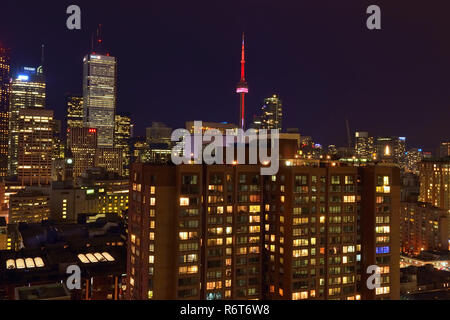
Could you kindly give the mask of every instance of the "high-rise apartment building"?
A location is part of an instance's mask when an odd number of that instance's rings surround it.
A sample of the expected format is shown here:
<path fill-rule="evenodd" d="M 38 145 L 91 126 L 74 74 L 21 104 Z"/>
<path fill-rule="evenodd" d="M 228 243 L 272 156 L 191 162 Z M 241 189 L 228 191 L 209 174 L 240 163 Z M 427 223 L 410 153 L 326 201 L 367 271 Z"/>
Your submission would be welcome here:
<path fill-rule="evenodd" d="M 94 167 L 94 163 L 96 150 L 97 146 L 97 129 L 93 128 L 86 128 L 75 127 L 67 129 L 68 138 L 67 139 L 67 148 L 69 149 L 71 156 L 73 160 L 73 178 L 76 179 L 82 175 L 87 169 Z"/>
<path fill-rule="evenodd" d="M 17 170 L 18 178 L 22 185 L 47 185 L 51 183 L 52 160 L 53 150 L 53 134 L 54 124 L 53 111 L 40 108 L 27 108 L 19 110 L 18 121 L 18 145 Z"/>
<path fill-rule="evenodd" d="M 230 166 L 220 165 L 204 167 L 200 165 L 167 166 L 149 165 L 134 163 L 132 167 L 129 212 L 128 293 L 129 299 L 256 299 L 261 297 L 262 227 L 262 180 L 258 166 Z"/>
<path fill-rule="evenodd" d="M 274 95 L 265 99 L 260 111 L 260 115 L 256 116 L 254 119 L 253 127 L 256 129 L 279 129 L 281 133 L 282 128 L 283 108 L 281 99 L 276 95 Z"/>
<path fill-rule="evenodd" d="M 293 159 L 274 176 L 260 176 L 260 165 L 184 165 L 178 166 L 168 165 L 132 164 L 129 215 L 129 237 L 127 298 L 132 299 L 356 299 L 399 299 L 399 221 L 400 185 L 398 168 L 377 166 L 357 167 L 328 162 L 311 162 L 308 166 L 299 164 Z M 368 276 L 365 271 L 371 265 L 379 265 L 381 285 L 372 291 L 364 287 Z"/>
<path fill-rule="evenodd" d="M 116 95 L 117 65 L 116 58 L 111 56 L 91 53 L 85 56 L 83 62 L 83 97 L 84 119 L 85 127 L 93 128 L 97 129 L 98 139 L 98 147 L 107 148 L 112 148 L 114 144 L 115 113 L 116 109 Z"/>
<path fill-rule="evenodd" d="M 269 182 L 265 199 L 265 248 L 266 274 L 264 279 L 266 298 L 295 300 L 306 299 L 338 299 L 353 300 L 364 299 L 399 298 L 399 283 L 398 272 L 399 246 L 396 242 L 398 230 L 399 179 L 395 169 L 379 167 L 336 167 L 332 166 L 309 168 L 305 166 L 284 167 Z M 382 286 L 375 291 L 365 290 L 365 271 L 370 264 L 381 266 Z M 378 209 L 384 204 L 385 210 Z"/>
<path fill-rule="evenodd" d="M 129 115 L 123 115 L 115 114 L 115 127 L 114 144 L 115 148 L 118 148 L 122 150 L 122 163 L 123 167 L 122 170 L 122 174 L 127 177 L 129 176 L 129 169 L 131 158 L 131 140 L 132 128 L 131 119 Z"/>
<path fill-rule="evenodd" d="M 9 114 L 9 175 L 17 175 L 19 145 L 18 141 L 19 137 L 19 125 L 20 119 L 19 114 L 20 110 L 31 108 L 45 108 L 46 94 L 46 84 L 42 66 L 38 68 L 24 67 L 22 71 L 18 73 L 12 81 L 11 90 L 11 96 Z"/>
<path fill-rule="evenodd" d="M 84 127 L 83 114 L 84 110 L 83 103 L 83 97 L 79 96 L 68 96 L 66 97 L 67 113 L 66 117 L 67 123 L 67 129 L 74 128 L 80 128 Z"/>
<path fill-rule="evenodd" d="M 9 117 L 8 113 L 10 105 L 10 61 L 9 50 L 0 46 L 0 177 L 4 177 L 7 176 L 8 166 L 8 152 L 9 130 Z"/>
<path fill-rule="evenodd" d="M 446 210 L 447 213 L 450 217 L 450 159 L 446 158 L 441 159 L 424 159 L 420 165 L 420 193 L 419 200 L 422 202 L 426 202 L 436 207 Z"/>

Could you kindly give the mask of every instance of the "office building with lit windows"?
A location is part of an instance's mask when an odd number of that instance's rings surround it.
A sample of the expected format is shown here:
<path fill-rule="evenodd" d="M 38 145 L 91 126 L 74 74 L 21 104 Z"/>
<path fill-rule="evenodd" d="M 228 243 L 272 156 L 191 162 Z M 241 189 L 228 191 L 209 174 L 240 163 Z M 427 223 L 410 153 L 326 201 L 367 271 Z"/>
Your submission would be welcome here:
<path fill-rule="evenodd" d="M 105 148 L 112 148 L 114 144 L 115 113 L 116 109 L 116 83 L 117 71 L 116 58 L 108 55 L 93 54 L 89 54 L 84 57 L 83 64 L 83 97 L 84 119 L 84 127 L 97 128 L 98 140 L 97 138 L 98 147 Z"/>
<path fill-rule="evenodd" d="M 421 148 L 412 148 L 414 149 L 409 149 L 406 153 L 406 164 L 405 171 L 408 172 L 415 173 L 413 174 L 419 175 L 420 169 L 420 162 L 422 161 L 423 157 L 423 152 Z"/>
<path fill-rule="evenodd" d="M 20 222 L 33 223 L 40 223 L 45 220 L 48 220 L 50 216 L 50 199 L 49 195 L 44 192 L 37 190 L 21 190 L 17 195 L 12 195 L 10 199 L 9 218 L 9 224 L 16 224 Z"/>
<path fill-rule="evenodd" d="M 18 147 L 17 168 L 18 178 L 22 185 L 47 185 L 51 183 L 52 160 L 53 150 L 53 136 L 54 124 L 53 111 L 40 108 L 28 108 L 19 110 L 18 127 Z"/>
<path fill-rule="evenodd" d="M 11 84 L 11 94 L 9 114 L 9 175 L 13 176 L 18 174 L 18 170 L 19 136 L 20 131 L 19 126 L 20 118 L 19 114 L 20 110 L 31 108 L 37 108 L 44 109 L 46 101 L 46 84 L 42 66 L 37 68 L 28 67 L 24 67 L 22 71 L 15 75 Z"/>
<path fill-rule="evenodd" d="M 374 146 L 376 155 L 375 160 L 380 161 L 386 163 L 393 163 L 399 166 L 403 171 L 406 166 L 406 137 L 389 136 L 391 137 L 376 137 L 374 140 Z"/>
<path fill-rule="evenodd" d="M 132 128 L 131 119 L 129 115 L 119 114 L 115 114 L 115 124 L 114 147 L 122 150 L 122 167 L 123 165 L 122 172 L 123 176 L 128 177 L 129 175 L 129 169 L 131 158 L 131 148 L 130 144 L 131 142 Z"/>
<path fill-rule="evenodd" d="M 83 114 L 84 110 L 83 103 L 83 97 L 79 96 L 67 96 L 66 99 L 66 104 L 67 112 L 66 117 L 67 125 L 67 129 L 74 128 L 80 128 L 84 127 Z"/>
<path fill-rule="evenodd" d="M 136 164 L 132 165 L 129 216 L 129 237 L 127 299 L 312 299 L 399 299 L 399 221 L 400 185 L 398 168 L 375 166 L 357 167 L 331 162 L 288 160 L 275 176 L 260 176 L 260 165 L 186 165 L 178 166 L 166 165 Z M 365 289 L 367 267 L 375 264 L 381 268 L 381 286 L 375 290 Z"/>
<path fill-rule="evenodd" d="M 97 129 L 93 128 L 87 128 L 73 127 L 67 129 L 67 147 L 70 151 L 71 157 L 73 160 L 73 177 L 76 181 L 87 169 L 94 167 L 94 163 L 97 146 Z"/>
<path fill-rule="evenodd" d="M 355 153 L 358 158 L 367 159 L 373 159 L 374 155 L 374 138 L 369 136 L 368 132 L 358 131 L 360 132 L 355 132 Z"/>
<path fill-rule="evenodd" d="M 9 49 L 4 48 L 0 46 L 0 177 L 4 177 L 7 176 L 8 166 L 9 121 L 9 117 L 8 113 L 10 106 L 10 60 Z"/>
<path fill-rule="evenodd" d="M 97 148 L 95 151 L 94 166 L 97 167 L 104 168 L 108 172 L 115 173 L 119 175 L 119 176 L 123 176 L 123 150 L 120 148 Z"/>

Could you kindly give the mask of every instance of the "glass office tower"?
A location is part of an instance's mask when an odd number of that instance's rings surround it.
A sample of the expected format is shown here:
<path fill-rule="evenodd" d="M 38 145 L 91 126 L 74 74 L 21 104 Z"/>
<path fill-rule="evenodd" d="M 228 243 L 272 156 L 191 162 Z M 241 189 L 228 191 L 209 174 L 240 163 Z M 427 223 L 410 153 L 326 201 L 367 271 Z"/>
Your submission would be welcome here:
<path fill-rule="evenodd" d="M 114 131 L 116 103 L 116 58 L 106 55 L 90 54 L 84 57 L 83 64 L 83 83 L 84 117 L 85 127 L 96 128 L 98 135 L 98 147 L 108 147 L 112 148 L 114 144 Z"/>

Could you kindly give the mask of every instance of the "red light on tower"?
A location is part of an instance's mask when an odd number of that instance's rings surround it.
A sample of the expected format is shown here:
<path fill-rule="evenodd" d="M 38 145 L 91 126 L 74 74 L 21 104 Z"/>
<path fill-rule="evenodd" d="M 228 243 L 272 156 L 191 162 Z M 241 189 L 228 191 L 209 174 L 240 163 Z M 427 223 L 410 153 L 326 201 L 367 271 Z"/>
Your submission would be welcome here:
<path fill-rule="evenodd" d="M 245 38 L 243 33 L 242 37 L 241 60 L 241 75 L 240 80 L 237 86 L 236 93 L 240 94 L 240 104 L 239 123 L 239 127 L 244 130 L 245 130 L 245 96 L 248 92 L 248 85 L 245 79 Z"/>

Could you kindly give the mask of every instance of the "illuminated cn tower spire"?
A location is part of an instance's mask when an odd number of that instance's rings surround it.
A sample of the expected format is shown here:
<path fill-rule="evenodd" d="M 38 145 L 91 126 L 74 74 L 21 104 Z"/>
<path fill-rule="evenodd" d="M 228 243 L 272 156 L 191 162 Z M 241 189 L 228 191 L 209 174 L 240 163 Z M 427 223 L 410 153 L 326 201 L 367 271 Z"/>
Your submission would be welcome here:
<path fill-rule="evenodd" d="M 237 86 L 236 92 L 240 95 L 240 104 L 239 123 L 239 127 L 244 130 L 245 130 L 245 96 L 248 92 L 248 85 L 245 79 L 245 42 L 244 33 L 242 36 L 242 42 L 241 63 L 241 75 L 240 80 Z"/>

